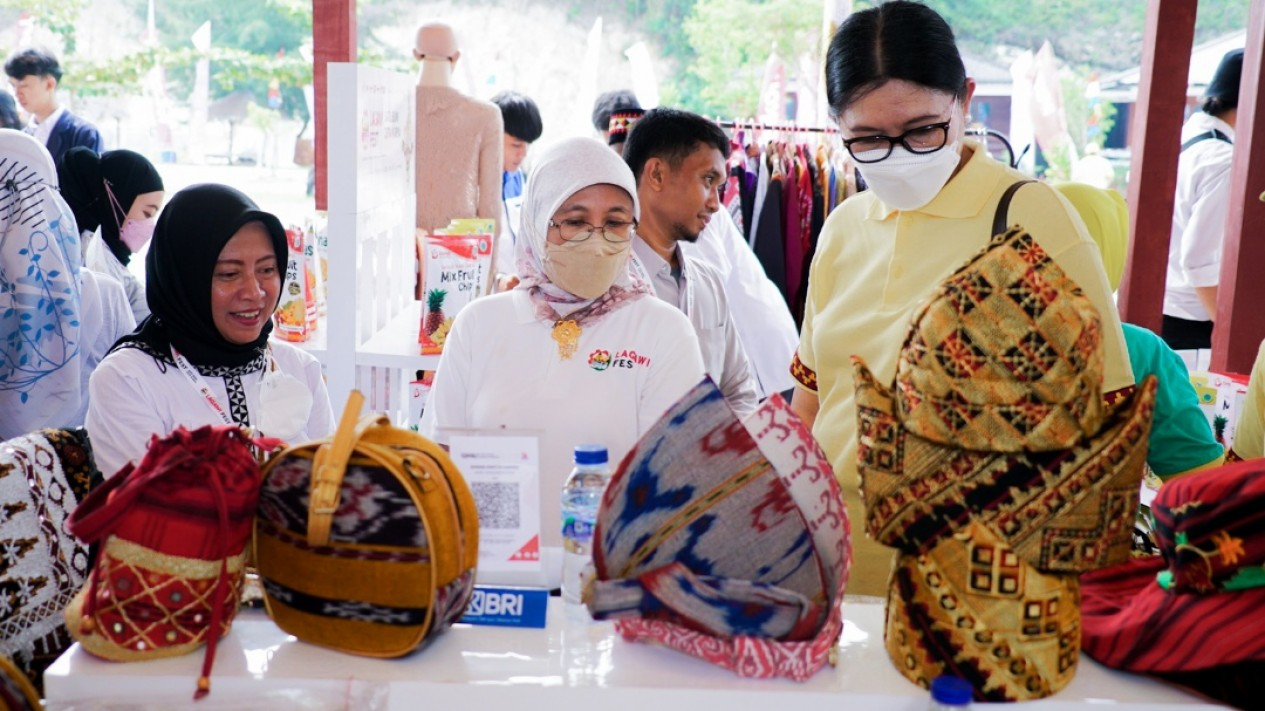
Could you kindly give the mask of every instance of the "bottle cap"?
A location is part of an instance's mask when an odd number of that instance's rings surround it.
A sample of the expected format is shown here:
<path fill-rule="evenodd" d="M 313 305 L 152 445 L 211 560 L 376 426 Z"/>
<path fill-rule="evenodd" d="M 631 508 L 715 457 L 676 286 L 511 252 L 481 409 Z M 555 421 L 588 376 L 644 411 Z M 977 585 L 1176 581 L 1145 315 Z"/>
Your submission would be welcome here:
<path fill-rule="evenodd" d="M 606 446 L 587 444 L 576 446 L 574 450 L 574 464 L 604 464 L 608 462 L 608 455 Z"/>
<path fill-rule="evenodd" d="M 959 677 L 948 675 L 940 675 L 933 680 L 930 687 L 932 699 L 943 704 L 954 705 L 965 705 L 971 702 L 973 694 L 973 689 L 970 683 Z"/>

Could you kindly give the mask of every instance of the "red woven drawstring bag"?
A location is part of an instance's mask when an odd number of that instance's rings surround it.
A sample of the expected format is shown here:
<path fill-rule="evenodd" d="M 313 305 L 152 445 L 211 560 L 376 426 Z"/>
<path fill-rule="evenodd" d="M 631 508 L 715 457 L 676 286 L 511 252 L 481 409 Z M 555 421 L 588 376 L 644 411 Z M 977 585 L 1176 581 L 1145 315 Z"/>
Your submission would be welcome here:
<path fill-rule="evenodd" d="M 87 543 L 102 543 L 88 581 L 65 610 L 67 627 L 86 651 L 113 661 L 134 661 L 189 654 L 204 643 L 208 646 L 194 699 L 207 695 L 217 640 L 227 634 L 238 605 L 262 474 L 250 445 L 268 446 L 268 442 L 250 439 L 240 428 L 220 425 L 188 430 L 182 427 L 163 438 L 154 436 L 138 466 L 128 465 L 85 499 L 69 520 L 70 531 Z"/>

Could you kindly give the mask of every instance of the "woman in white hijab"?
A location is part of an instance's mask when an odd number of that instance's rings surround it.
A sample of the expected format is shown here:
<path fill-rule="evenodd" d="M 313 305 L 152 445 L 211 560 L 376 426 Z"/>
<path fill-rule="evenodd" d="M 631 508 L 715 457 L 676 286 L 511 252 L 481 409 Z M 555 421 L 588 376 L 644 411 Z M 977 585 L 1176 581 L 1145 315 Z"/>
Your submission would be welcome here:
<path fill-rule="evenodd" d="M 80 239 L 73 213 L 60 196 L 53 161 L 45 147 L 31 136 L 11 129 L 0 129 L 0 335 L 0 439 L 5 440 L 43 428 L 67 428 L 83 426 L 86 414 L 88 377 L 117 338 L 136 327 L 120 283 L 82 268 Z"/>
<path fill-rule="evenodd" d="M 589 138 L 572 138 L 557 143 L 540 155 L 528 179 L 516 252 L 520 283 L 511 291 L 479 299 L 460 311 L 448 336 L 420 427 L 421 433 L 446 446 L 451 429 L 534 431 L 539 436 L 543 557 L 549 584 L 558 585 L 560 560 L 559 498 L 576 444 L 604 445 L 614 466 L 664 411 L 704 377 L 700 351 L 691 325 L 680 311 L 653 297 L 647 284 L 633 277 L 628 267 L 630 239 L 639 213 L 635 181 L 627 165 L 602 142 Z"/>

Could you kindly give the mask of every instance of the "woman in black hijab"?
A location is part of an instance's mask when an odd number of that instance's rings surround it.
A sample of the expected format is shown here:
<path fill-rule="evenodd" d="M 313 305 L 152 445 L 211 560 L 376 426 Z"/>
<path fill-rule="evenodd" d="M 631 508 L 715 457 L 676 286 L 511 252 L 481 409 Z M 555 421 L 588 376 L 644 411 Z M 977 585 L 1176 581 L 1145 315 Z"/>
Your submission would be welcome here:
<path fill-rule="evenodd" d="M 220 184 L 194 185 L 177 193 L 160 216 L 146 260 L 147 300 L 152 313 L 134 332 L 120 340 L 91 376 L 87 427 L 100 470 L 109 477 L 144 453 L 150 435 L 164 436 L 180 425 L 190 429 L 207 424 L 235 424 L 253 427 L 262 434 L 293 442 L 323 437 L 333 432 L 333 415 L 319 363 L 309 354 L 285 342 L 270 342 L 271 318 L 279 299 L 288 244 L 280 221 L 237 190 Z"/>
<path fill-rule="evenodd" d="M 163 180 L 150 161 L 140 154 L 127 150 L 108 151 L 99 156 L 89 148 L 77 147 L 65 153 L 57 169 L 62 195 L 72 210 L 83 237 L 85 264 L 88 268 L 115 278 L 123 284 L 138 323 L 149 314 L 143 284 L 126 268 L 131 258 L 151 237 L 164 194 Z"/>

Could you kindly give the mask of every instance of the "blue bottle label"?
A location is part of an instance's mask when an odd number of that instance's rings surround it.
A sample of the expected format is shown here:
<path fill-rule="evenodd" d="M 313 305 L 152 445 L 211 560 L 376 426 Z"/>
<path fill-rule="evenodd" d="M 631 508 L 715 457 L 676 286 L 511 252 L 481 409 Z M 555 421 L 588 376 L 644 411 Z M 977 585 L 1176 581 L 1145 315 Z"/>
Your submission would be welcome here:
<path fill-rule="evenodd" d="M 562 534 L 564 538 L 581 541 L 587 541 L 591 540 L 593 534 L 594 522 L 572 516 L 567 516 L 563 519 Z"/>

